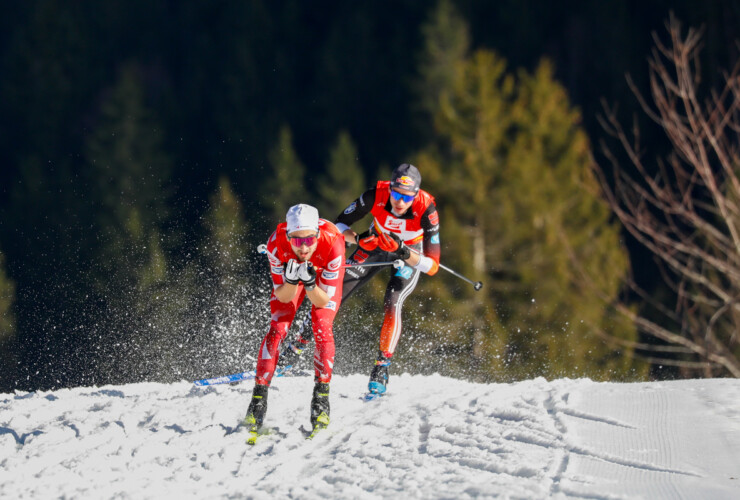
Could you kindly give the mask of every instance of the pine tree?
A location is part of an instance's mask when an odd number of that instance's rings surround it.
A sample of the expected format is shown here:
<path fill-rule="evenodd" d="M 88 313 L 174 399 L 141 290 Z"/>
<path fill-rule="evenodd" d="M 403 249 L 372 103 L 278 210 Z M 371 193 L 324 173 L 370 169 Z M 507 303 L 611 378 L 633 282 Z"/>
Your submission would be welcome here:
<path fill-rule="evenodd" d="M 171 265 L 168 255 L 173 243 L 173 233 L 165 227 L 170 218 L 169 200 L 171 193 L 169 182 L 171 163 L 162 146 L 163 133 L 146 104 L 144 81 L 137 65 L 129 64 L 123 67 L 117 80 L 102 103 L 98 123 L 87 142 L 86 157 L 90 167 L 89 183 L 93 193 L 94 234 L 98 242 L 93 260 L 92 283 L 107 305 L 111 322 L 99 336 L 97 351 L 102 358 L 97 365 L 99 376 L 106 377 L 115 374 L 123 380 L 161 377 L 167 359 L 176 359 L 171 349 L 182 326 L 182 316 L 187 311 L 191 288 L 170 274 Z"/>
<path fill-rule="evenodd" d="M 503 249 L 500 241 L 489 237 L 490 224 L 497 219 L 498 207 L 490 201 L 491 193 L 502 183 L 501 174 L 511 120 L 509 109 L 514 90 L 513 78 L 505 72 L 506 62 L 492 53 L 480 51 L 468 58 L 457 62 L 450 86 L 442 90 L 434 117 L 439 145 L 421 154 L 417 164 L 423 173 L 423 186 L 437 198 L 443 247 L 443 260 L 454 265 L 455 269 L 469 276 L 486 276 Z M 485 373 L 501 373 L 506 335 L 500 320 L 498 310 L 490 307 L 490 284 L 481 292 L 475 292 L 467 285 L 450 280 L 449 276 L 441 274 L 438 278 L 449 283 L 447 287 L 425 280 L 421 288 L 444 306 L 425 311 L 424 318 L 433 319 L 447 335 L 446 343 L 452 355 L 444 357 L 452 361 L 449 369 L 460 375 L 474 376 Z M 431 330 L 431 320 L 427 329 Z"/>
<path fill-rule="evenodd" d="M 422 25 L 421 30 L 424 40 L 424 47 L 418 58 L 418 70 L 420 77 L 415 86 L 417 91 L 420 106 L 424 112 L 433 115 L 439 104 L 439 97 L 443 92 L 451 87 L 457 65 L 468 57 L 470 46 L 470 36 L 467 24 L 449 0 L 440 0 L 426 23 Z"/>
<path fill-rule="evenodd" d="M 320 201 L 317 206 L 322 217 L 332 221 L 348 204 L 367 188 L 362 167 L 359 162 L 358 152 L 348 132 L 343 131 L 338 134 L 337 140 L 330 153 L 330 160 L 326 172 L 318 184 L 318 192 Z"/>
<path fill-rule="evenodd" d="M 442 260 L 465 274 L 485 281 L 481 293 L 444 274 L 422 282 L 419 291 L 434 300 L 421 302 L 422 340 L 441 331 L 445 338 L 430 352 L 440 359 L 447 360 L 449 369 L 472 377 L 506 379 L 539 376 L 588 376 L 599 378 L 640 376 L 642 367 L 634 364 L 629 351 L 616 352 L 598 337 L 604 332 L 631 341 L 635 338 L 634 326 L 619 321 L 599 296 L 616 297 L 628 268 L 626 250 L 620 245 L 618 227 L 610 220 L 606 204 L 599 198 L 591 170 L 590 148 L 577 110 L 572 109 L 564 89 L 554 79 L 551 65 L 544 60 L 533 75 L 521 70 L 516 77 L 506 71 L 506 62 L 491 51 L 479 50 L 465 58 L 459 50 L 456 59 L 443 66 L 449 71 L 444 78 L 427 70 L 431 88 L 438 94 L 433 116 L 436 135 L 434 143 L 417 157 L 426 188 L 436 197 L 440 213 L 443 248 Z M 581 273 L 597 277 L 598 293 L 586 285 Z M 448 35 L 449 39 L 462 39 L 463 28 L 458 26 L 458 36 Z"/>
<path fill-rule="evenodd" d="M 603 332 L 628 341 L 637 340 L 634 326 L 613 316 L 601 297 L 617 298 L 629 266 L 626 249 L 620 242 L 619 226 L 611 221 L 608 206 L 598 195 L 599 191 L 591 170 L 591 153 L 587 137 L 580 124 L 580 113 L 572 108 L 563 87 L 554 80 L 552 65 L 544 59 L 532 75 L 519 71 L 517 97 L 511 108 L 514 134 L 505 155 L 505 184 L 495 191 L 491 201 L 503 208 L 496 228 L 491 228 L 499 241 L 505 241 L 511 252 L 505 267 L 520 288 L 519 293 L 499 291 L 499 303 L 511 310 L 515 321 L 509 323 L 510 339 L 517 343 L 526 343 L 535 334 L 537 348 L 518 356 L 521 374 L 536 371 L 553 376 L 628 377 L 633 366 L 631 352 L 615 353 L 612 346 L 603 342 L 599 336 Z M 580 274 L 585 273 L 598 286 L 598 292 L 586 285 Z"/>
<path fill-rule="evenodd" d="M 7 341 L 13 338 L 15 331 L 15 317 L 13 309 L 13 305 L 15 301 L 15 284 L 7 275 L 5 269 L 5 258 L 1 250 L 0 252 L 0 343 Z"/>
<path fill-rule="evenodd" d="M 127 290 L 150 286 L 164 280 L 166 264 L 162 264 L 161 229 L 169 216 L 168 201 L 171 191 L 168 185 L 171 167 L 170 160 L 163 151 L 161 130 L 145 105 L 144 87 L 138 67 L 128 64 L 122 70 L 118 81 L 102 105 L 100 123 L 89 140 L 86 155 L 90 165 L 91 177 L 90 183 L 94 193 L 100 243 L 99 247 L 100 267 L 97 277 L 98 285 L 106 288 L 110 285 Z"/>
<path fill-rule="evenodd" d="M 16 322 L 14 310 L 15 296 L 15 284 L 7 275 L 5 271 L 5 258 L 1 250 L 0 253 L 0 392 L 10 392 L 12 389 L 12 379 L 18 377 L 17 369 L 18 351 L 16 344 L 17 340 L 16 335 Z"/>
<path fill-rule="evenodd" d="M 218 189 L 209 197 L 209 209 L 204 219 L 204 227 L 206 231 L 206 242 L 204 252 L 208 267 L 222 277 L 244 274 L 247 266 L 247 253 L 249 249 L 247 238 L 249 228 L 244 216 L 242 205 L 234 192 L 228 177 L 222 176 L 218 182 Z"/>
<path fill-rule="evenodd" d="M 291 128 L 284 124 L 280 131 L 278 141 L 268 155 L 271 168 L 271 172 L 268 177 L 261 192 L 262 196 L 262 202 L 271 216 L 273 225 L 285 219 L 288 208 L 299 203 L 310 203 L 305 183 L 306 168 L 301 162 L 293 146 Z"/>

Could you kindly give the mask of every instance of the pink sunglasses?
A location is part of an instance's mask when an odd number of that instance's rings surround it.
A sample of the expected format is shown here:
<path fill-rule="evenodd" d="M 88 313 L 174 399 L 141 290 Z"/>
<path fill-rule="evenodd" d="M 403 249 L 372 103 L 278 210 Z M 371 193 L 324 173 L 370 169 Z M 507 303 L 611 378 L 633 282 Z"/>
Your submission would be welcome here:
<path fill-rule="evenodd" d="M 315 236 L 301 237 L 289 237 L 291 244 L 297 247 L 304 245 L 309 246 L 309 247 L 315 244 L 318 238 L 318 232 Z"/>

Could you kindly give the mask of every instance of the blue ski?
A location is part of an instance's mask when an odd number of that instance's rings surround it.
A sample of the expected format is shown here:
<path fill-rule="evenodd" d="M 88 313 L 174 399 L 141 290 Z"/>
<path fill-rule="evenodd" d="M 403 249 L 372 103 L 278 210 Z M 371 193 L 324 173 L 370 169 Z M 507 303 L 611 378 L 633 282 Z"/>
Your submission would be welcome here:
<path fill-rule="evenodd" d="M 198 380 L 194 381 L 194 385 L 199 386 L 208 386 L 229 383 L 241 382 L 242 381 L 254 379 L 257 371 L 253 370 L 248 371 L 224 376 L 222 376 Z M 291 365 L 285 367 L 279 368 L 275 372 L 274 377 L 280 377 L 286 375 L 292 370 L 293 366 Z"/>

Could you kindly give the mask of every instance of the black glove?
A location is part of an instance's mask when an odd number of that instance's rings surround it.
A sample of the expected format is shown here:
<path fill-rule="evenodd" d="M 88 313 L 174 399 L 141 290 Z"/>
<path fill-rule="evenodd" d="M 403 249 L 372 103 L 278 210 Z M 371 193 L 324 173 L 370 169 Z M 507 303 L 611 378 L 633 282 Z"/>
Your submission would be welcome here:
<path fill-rule="evenodd" d="M 384 251 L 395 254 L 399 259 L 405 260 L 410 257 L 410 249 L 401 241 L 399 236 L 394 233 L 381 233 L 378 238 L 378 246 Z"/>
<path fill-rule="evenodd" d="M 303 283 L 306 290 L 307 291 L 313 290 L 316 285 L 316 270 L 311 262 L 305 262 L 300 265 L 299 270 L 299 278 Z"/>
<path fill-rule="evenodd" d="M 298 262 L 294 259 L 291 259 L 283 265 L 284 269 L 283 273 L 284 281 L 289 284 L 293 285 L 297 285 L 300 280 L 299 274 L 300 266 Z"/>

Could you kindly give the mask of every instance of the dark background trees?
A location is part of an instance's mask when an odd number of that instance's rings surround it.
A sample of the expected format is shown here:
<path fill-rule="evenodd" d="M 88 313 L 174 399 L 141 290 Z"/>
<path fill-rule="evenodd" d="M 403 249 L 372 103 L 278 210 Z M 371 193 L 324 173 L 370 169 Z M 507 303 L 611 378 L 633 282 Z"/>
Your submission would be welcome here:
<path fill-rule="evenodd" d="M 671 8 L 687 25 L 707 25 L 703 75 L 708 83 L 720 82 L 721 72 L 737 55 L 740 8 L 739 2 L 649 1 L 455 1 L 448 4 L 461 23 L 434 23 L 435 4 L 415 1 L 345 2 L 255 1 L 181 2 L 143 0 L 65 3 L 39 0 L 7 4 L 0 25 L 0 246 L 4 258 L 0 278 L 6 298 L 2 296 L 3 326 L 3 366 L 0 390 L 191 376 L 210 370 L 242 367 L 243 358 L 226 367 L 204 338 L 244 358 L 264 327 L 261 267 L 247 254 L 250 244 L 265 238 L 286 206 L 303 191 L 307 199 L 330 210 L 351 200 L 327 199 L 326 180 L 357 168 L 367 184 L 435 143 L 439 154 L 448 142 L 434 126 L 434 113 L 454 68 L 442 66 L 438 76 L 423 75 L 430 31 L 450 35 L 460 51 L 491 50 L 505 63 L 507 76 L 535 85 L 544 58 L 568 99 L 564 113 L 576 112 L 579 130 L 594 144 L 603 133 L 596 122 L 601 99 L 620 103 L 623 117 L 637 109 L 624 77 L 628 71 L 643 89 L 647 83 L 646 58 L 652 44 L 651 31 L 660 30 Z M 208 250 L 230 245 L 213 224 L 230 220 L 239 227 L 246 260 L 227 268 L 242 278 L 239 284 L 219 280 L 205 270 L 221 265 Z M 474 244 L 462 227 L 446 243 L 452 263 L 467 267 Z M 650 289 L 655 272 L 641 248 L 628 239 L 632 266 L 641 286 Z M 489 326 L 497 317 L 490 302 L 469 311 Z M 436 296 L 431 280 L 423 300 L 466 301 L 462 295 Z M 439 193 L 452 217 L 458 217 L 455 196 Z M 646 127 L 641 138 L 663 148 L 659 134 Z M 216 291 L 231 287 L 233 302 L 218 302 Z M 190 371 L 170 361 L 179 354 L 189 360 Z M 433 330 L 417 333 L 418 338 L 436 338 Z M 356 156 L 345 172 L 336 165 Z M 518 136 L 533 145 L 538 135 Z M 480 210 L 496 209 L 483 200 Z M 441 163 L 442 172 L 456 167 Z"/>

